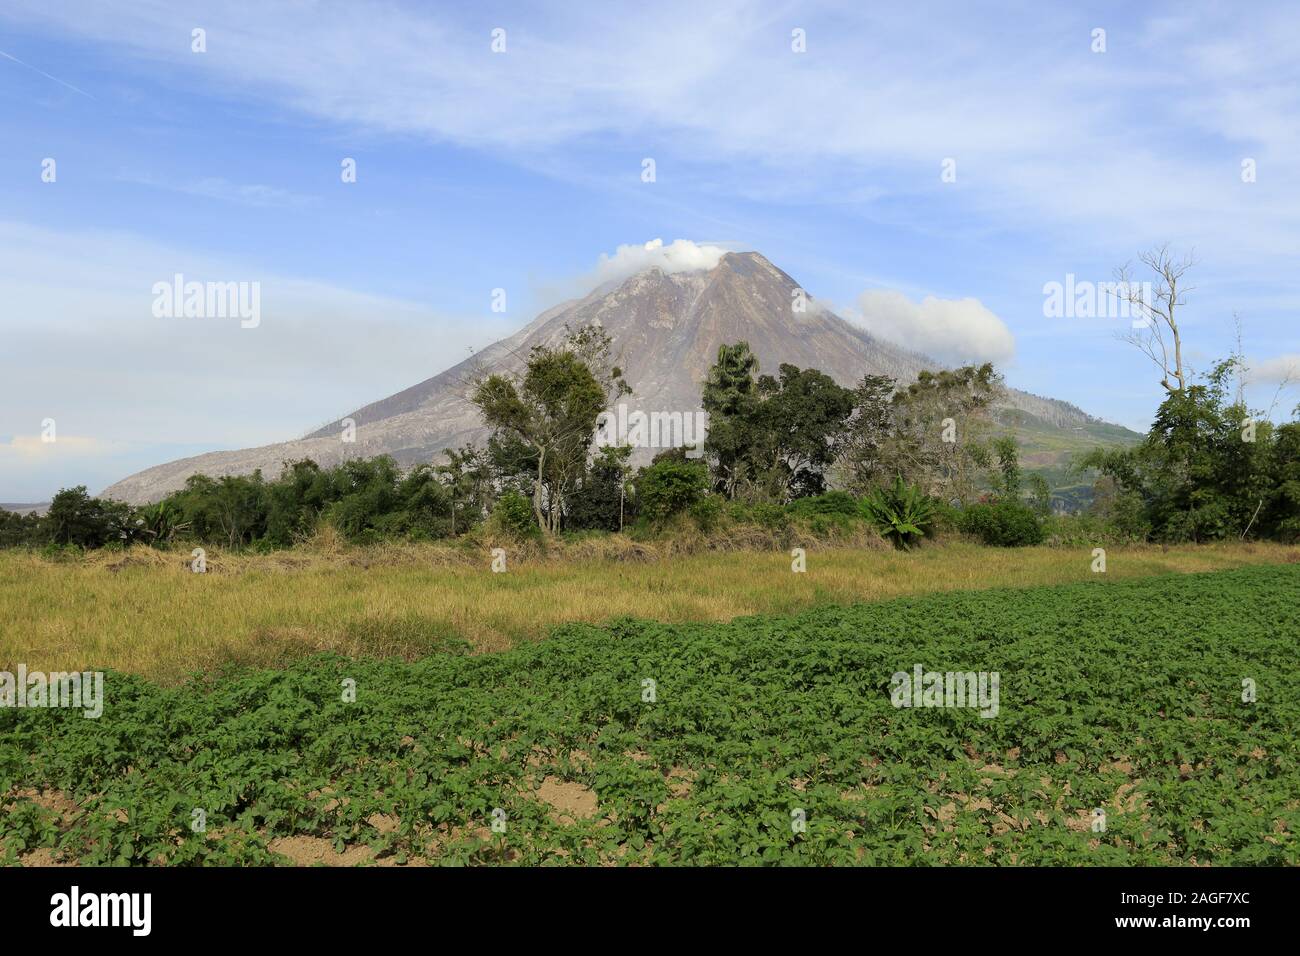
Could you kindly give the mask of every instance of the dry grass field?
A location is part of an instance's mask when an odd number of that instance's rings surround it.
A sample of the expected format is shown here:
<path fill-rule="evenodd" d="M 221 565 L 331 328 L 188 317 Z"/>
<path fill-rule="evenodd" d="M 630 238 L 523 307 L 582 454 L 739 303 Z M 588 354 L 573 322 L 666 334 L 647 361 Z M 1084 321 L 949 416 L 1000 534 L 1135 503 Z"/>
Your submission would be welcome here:
<path fill-rule="evenodd" d="M 357 549 L 317 544 L 267 555 L 209 553 L 207 575 L 187 571 L 188 552 L 141 549 L 57 561 L 22 552 L 0 552 L 0 669 L 23 663 L 41 671 L 115 668 L 170 683 L 227 663 L 275 666 L 313 652 L 329 650 L 349 655 L 418 657 L 460 639 L 477 651 L 493 651 L 545 636 L 554 625 L 574 621 L 598 623 L 627 615 L 662 622 L 723 620 L 747 614 L 786 614 L 819 604 L 848 604 L 937 591 L 1010 587 L 1091 581 L 1101 588 L 1118 579 L 1300 560 L 1297 549 L 1261 543 L 1110 549 L 1106 574 L 1092 573 L 1090 549 L 1044 547 L 1003 550 L 953 542 L 904 553 L 873 547 L 808 547 L 806 574 L 792 574 L 789 552 L 776 549 L 673 554 L 621 539 L 554 546 L 548 554 L 509 554 L 506 573 L 492 573 L 487 550 L 413 544 Z"/>

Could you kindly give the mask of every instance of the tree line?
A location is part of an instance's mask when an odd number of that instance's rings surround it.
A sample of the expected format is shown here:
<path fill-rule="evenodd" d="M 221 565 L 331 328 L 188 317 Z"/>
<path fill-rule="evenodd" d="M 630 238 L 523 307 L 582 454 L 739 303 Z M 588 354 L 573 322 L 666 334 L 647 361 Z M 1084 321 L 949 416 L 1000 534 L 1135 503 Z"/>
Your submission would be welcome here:
<path fill-rule="evenodd" d="M 559 345 L 533 347 L 521 372 L 489 374 L 471 383 L 468 396 L 492 432 L 484 446 L 467 445 L 405 471 L 387 455 L 324 467 L 310 460 L 288 463 L 279 477 L 192 475 L 183 489 L 143 508 L 90 497 L 83 487 L 61 490 L 44 516 L 0 513 L 0 545 L 99 547 L 135 543 L 201 542 L 234 549 L 291 547 L 325 521 L 351 542 L 461 537 L 484 526 L 520 538 L 588 531 L 662 533 L 684 520 L 707 532 L 725 520 L 778 525 L 792 514 L 868 521 L 899 546 L 910 546 L 943 524 L 995 545 L 1038 544 L 1045 536 L 1051 494 L 1042 476 L 1023 473 L 1013 437 L 997 433 L 991 413 L 1005 386 L 992 364 L 921 372 L 913 383 L 869 374 L 853 387 L 842 386 L 821 371 L 785 364 L 765 375 L 747 342 L 723 344 L 706 377 L 699 400 L 710 421 L 702 448 L 666 448 L 639 469 L 632 466 L 632 447 L 594 445 L 599 416 L 630 391 L 605 330 L 595 325 L 567 331 Z M 1300 541 L 1300 419 L 1278 425 L 1245 404 L 1240 354 L 1217 364 L 1197 383 L 1183 364 L 1178 283 L 1190 263 L 1159 249 L 1144 260 L 1163 278 L 1151 303 L 1134 303 L 1151 322 L 1131 340 L 1158 364 L 1166 393 L 1144 442 L 1130 449 L 1097 449 L 1074 464 L 1097 475 L 1093 521 L 1130 539 L 1176 542 L 1253 537 Z"/>

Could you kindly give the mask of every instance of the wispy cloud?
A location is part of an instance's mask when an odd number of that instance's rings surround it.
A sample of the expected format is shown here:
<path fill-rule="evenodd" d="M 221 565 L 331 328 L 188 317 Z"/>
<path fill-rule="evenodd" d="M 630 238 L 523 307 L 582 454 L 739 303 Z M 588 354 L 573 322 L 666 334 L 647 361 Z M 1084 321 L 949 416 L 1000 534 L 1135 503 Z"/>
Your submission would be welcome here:
<path fill-rule="evenodd" d="M 1252 381 L 1269 384 L 1300 386 L 1300 354 L 1278 356 L 1251 364 L 1249 377 Z"/>
<path fill-rule="evenodd" d="M 592 5 L 544 4 L 539 12 L 502 14 L 508 50 L 493 54 L 487 21 L 448 10 L 357 2 L 319 4 L 309 18 L 296 9 L 217 1 L 203 8 L 209 48 L 200 61 L 187 44 L 194 14 L 157 2 L 114 7 L 15 0 L 9 12 L 182 67 L 201 78 L 343 125 L 518 152 L 519 157 L 596 137 L 676 158 L 680 170 L 701 162 L 734 161 L 717 187 L 745 192 L 764 179 L 811 198 L 841 193 L 869 203 L 912 196 L 919 217 L 928 203 L 956 204 L 994 221 L 1100 232 L 1122 229 L 1138 244 L 1171 236 L 1217 242 L 1241 261 L 1269 252 L 1300 225 L 1300 175 L 1293 162 L 1300 123 L 1300 71 L 1286 40 L 1300 28 L 1300 14 L 1283 6 L 1252 9 L 1252 15 L 1196 4 L 1196 16 L 1153 16 L 1145 22 L 1115 8 L 1101 14 L 1018 7 L 1003 14 L 952 6 L 939 18 L 919 8 L 859 10 L 850 18 L 819 6 L 779 8 L 740 0 L 714 5 L 668 3 L 614 10 Z M 1089 49 L 1094 18 L 1109 26 L 1107 53 Z M 1243 157 L 1258 161 L 1260 178 L 1248 189 L 1237 175 Z M 955 159 L 958 179 L 942 192 L 939 175 L 943 159 Z M 808 27 L 808 52 L 790 51 L 790 29 Z"/>
<path fill-rule="evenodd" d="M 164 190 L 247 206 L 265 208 L 293 208 L 307 206 L 317 201 L 317 197 L 300 194 L 263 184 L 245 184 L 235 183 L 221 177 L 207 177 L 191 182 L 177 182 L 161 181 L 148 176 L 123 176 L 122 181 Z"/>
<path fill-rule="evenodd" d="M 60 457 L 81 458 L 97 457 L 121 452 L 123 446 L 88 436 L 60 435 L 56 432 L 53 440 L 47 440 L 40 435 L 16 435 L 0 441 L 0 459 L 11 457 L 29 464 Z"/>
<path fill-rule="evenodd" d="M 608 282 L 619 280 L 651 268 L 657 268 L 668 274 L 680 272 L 712 269 L 729 250 L 719 245 L 701 244 L 685 239 L 677 239 L 667 245 L 657 238 L 642 244 L 625 244 L 618 247 L 613 254 L 602 253 L 594 270 L 586 279 L 586 284 L 592 287 Z"/>

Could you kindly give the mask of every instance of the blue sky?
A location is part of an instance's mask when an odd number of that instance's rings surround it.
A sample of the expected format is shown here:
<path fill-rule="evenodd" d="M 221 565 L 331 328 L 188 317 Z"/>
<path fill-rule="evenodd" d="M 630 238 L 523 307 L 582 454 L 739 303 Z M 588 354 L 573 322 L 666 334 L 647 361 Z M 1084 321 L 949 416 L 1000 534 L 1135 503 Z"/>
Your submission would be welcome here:
<path fill-rule="evenodd" d="M 1010 383 L 1141 429 L 1160 400 L 1159 376 L 1139 353 L 1116 340 L 1122 320 L 1044 317 L 1043 285 L 1067 277 L 1097 282 L 1156 242 L 1198 256 L 1184 329 L 1191 365 L 1199 370 L 1232 347 L 1237 313 L 1252 366 L 1251 404 L 1286 414 L 1300 395 L 1277 386 L 1300 353 L 1300 14 L 1289 4 L 1018 4 L 914 3 L 883 11 L 860 3 L 554 3 L 512 4 L 65 2 L 6 1 L 0 15 L 0 502 L 47 499 L 60 486 L 85 483 L 94 491 L 138 469 L 187 454 L 281 441 L 431 375 L 597 281 L 601 257 L 658 238 L 758 250 L 850 320 L 950 359 L 997 357 Z M 262 324 L 154 317 L 151 286 L 179 272 L 200 280 L 261 282 Z M 344 157 L 357 160 L 357 183 L 340 181 Z M 507 312 L 490 311 L 494 288 L 507 290 Z M 44 419 L 56 420 L 57 441 L 40 442 Z M 641 181 L 643 158 L 656 160 L 655 182 Z M 192 52 L 193 29 L 206 30 L 206 52 Z M 56 160 L 56 181 L 42 182 L 43 159 Z M 1242 182 L 1242 160 L 1255 160 L 1256 181 Z M 794 29 L 806 32 L 806 53 L 791 50 Z M 505 53 L 490 49 L 495 28 L 505 29 Z M 941 180 L 944 160 L 955 160 L 956 182 Z M 1095 29 L 1105 29 L 1106 52 L 1093 52 Z"/>

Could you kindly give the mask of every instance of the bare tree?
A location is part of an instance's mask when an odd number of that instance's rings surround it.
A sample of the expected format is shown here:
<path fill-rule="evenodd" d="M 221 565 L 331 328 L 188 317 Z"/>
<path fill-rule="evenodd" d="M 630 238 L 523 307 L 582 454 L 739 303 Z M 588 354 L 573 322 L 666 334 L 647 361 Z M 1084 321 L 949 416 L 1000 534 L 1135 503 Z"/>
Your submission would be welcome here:
<path fill-rule="evenodd" d="M 1120 338 L 1136 347 L 1151 359 L 1162 371 L 1162 386 L 1169 392 L 1181 392 L 1186 386 L 1187 370 L 1183 361 L 1181 335 L 1177 311 L 1185 302 L 1185 294 L 1195 289 L 1183 284 L 1184 276 L 1196 263 L 1193 252 L 1179 258 L 1173 255 L 1166 244 L 1140 254 L 1140 260 L 1155 276 L 1155 282 L 1140 283 L 1135 281 L 1133 271 L 1128 263 L 1114 272 L 1119 287 L 1115 295 L 1128 302 L 1137 320 L 1129 332 L 1121 334 Z"/>

